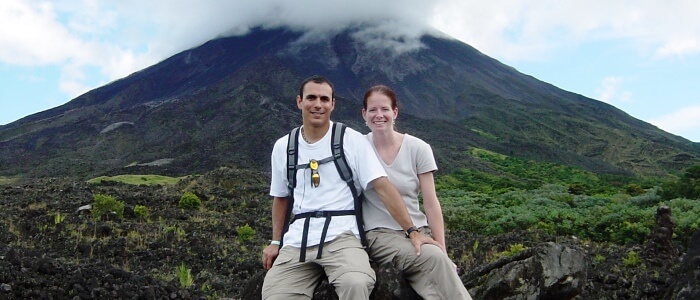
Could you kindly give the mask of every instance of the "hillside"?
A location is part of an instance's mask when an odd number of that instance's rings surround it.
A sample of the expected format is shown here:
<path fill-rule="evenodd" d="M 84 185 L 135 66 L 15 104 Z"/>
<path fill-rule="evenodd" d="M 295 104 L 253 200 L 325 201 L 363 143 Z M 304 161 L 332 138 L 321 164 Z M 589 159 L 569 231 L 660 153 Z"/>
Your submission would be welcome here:
<path fill-rule="evenodd" d="M 421 50 L 397 54 L 389 49 L 373 48 L 353 38 L 352 29 L 321 40 L 300 40 L 301 34 L 284 30 L 258 30 L 245 36 L 220 38 L 180 53 L 150 67 L 82 95 L 63 105 L 0 127 L 0 176 L 40 177 L 53 176 L 92 176 L 127 173 L 178 175 L 200 173 L 225 165 L 265 170 L 269 165 L 269 154 L 274 140 L 301 122 L 293 100 L 302 79 L 313 74 L 323 74 L 336 84 L 337 104 L 333 119 L 347 123 L 359 130 L 364 130 L 360 120 L 361 96 L 365 88 L 378 83 L 387 84 L 396 90 L 402 105 L 398 125 L 400 129 L 422 138 L 433 145 L 441 170 L 448 172 L 463 167 L 496 172 L 463 154 L 473 146 L 508 155 L 575 166 L 598 173 L 663 176 L 700 163 L 700 145 L 668 133 L 630 116 L 610 105 L 556 88 L 492 59 L 467 45 L 447 37 L 423 36 Z"/>

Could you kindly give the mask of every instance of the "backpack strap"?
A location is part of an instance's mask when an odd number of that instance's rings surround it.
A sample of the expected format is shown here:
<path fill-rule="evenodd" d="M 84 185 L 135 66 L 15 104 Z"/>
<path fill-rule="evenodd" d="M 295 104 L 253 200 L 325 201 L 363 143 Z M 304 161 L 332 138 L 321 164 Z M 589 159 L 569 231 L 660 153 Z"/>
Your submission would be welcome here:
<path fill-rule="evenodd" d="M 294 201 L 294 189 L 296 186 L 296 175 L 298 156 L 297 157 L 298 139 L 300 127 L 296 127 L 290 131 L 287 148 L 287 174 L 289 195 L 288 198 L 282 235 L 280 239 L 280 248 L 283 246 L 284 234 L 288 231 L 291 220 Z"/>
<path fill-rule="evenodd" d="M 347 127 L 343 123 L 335 122 L 333 127 L 332 136 L 332 153 L 336 167 L 341 177 L 347 184 L 353 196 L 356 220 L 362 245 L 367 249 L 368 243 L 365 235 L 362 209 L 362 195 L 358 190 L 355 185 L 352 171 L 348 163 L 344 153 L 343 142 L 345 131 Z"/>
<path fill-rule="evenodd" d="M 292 214 L 294 200 L 293 196 L 296 185 L 296 170 L 308 168 L 308 164 L 298 164 L 298 157 L 297 152 L 300 127 L 294 128 L 290 133 L 287 148 L 287 171 L 288 187 L 289 193 L 285 218 L 284 226 L 280 243 L 283 244 L 283 236 L 288 230 L 291 223 L 299 219 L 305 219 L 302 237 L 302 243 L 300 251 L 300 262 L 304 262 L 307 242 L 309 224 L 310 218 L 317 218 L 321 217 L 326 218 L 323 229 L 318 251 L 317 258 L 321 258 L 325 238 L 332 216 L 355 215 L 359 233 L 362 244 L 366 249 L 368 245 L 365 234 L 362 213 L 362 196 L 354 184 L 353 174 L 344 153 L 343 142 L 346 126 L 336 121 L 332 129 L 331 144 L 332 156 L 318 161 L 319 164 L 333 161 L 340 176 L 346 183 L 350 190 L 354 200 L 354 210 L 334 211 L 324 211 L 308 212 L 296 215 Z"/>

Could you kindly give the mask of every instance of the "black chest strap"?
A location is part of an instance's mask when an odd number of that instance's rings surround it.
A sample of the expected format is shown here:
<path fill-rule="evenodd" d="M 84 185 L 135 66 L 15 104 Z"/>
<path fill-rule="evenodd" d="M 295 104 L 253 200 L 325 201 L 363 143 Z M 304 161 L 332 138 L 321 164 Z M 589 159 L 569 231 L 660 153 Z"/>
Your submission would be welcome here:
<path fill-rule="evenodd" d="M 352 194 L 354 201 L 354 210 L 315 211 L 292 215 L 294 200 L 294 190 L 297 184 L 296 179 L 296 171 L 306 169 L 309 164 L 298 164 L 298 139 L 300 128 L 295 128 L 290 132 L 287 150 L 287 174 L 289 195 L 287 203 L 287 209 L 283 231 L 283 236 L 288 230 L 290 224 L 299 219 L 305 219 L 302 237 L 302 242 L 300 252 L 300 262 L 304 262 L 307 245 L 309 223 L 311 218 L 325 218 L 325 220 L 318 251 L 317 258 L 321 258 L 323 246 L 329 225 L 333 216 L 355 215 L 362 244 L 366 249 L 367 243 L 363 227 L 361 194 L 355 186 L 352 171 L 344 154 L 343 141 L 346 127 L 341 123 L 335 122 L 332 129 L 331 144 L 332 156 L 318 161 L 318 165 L 328 162 L 333 161 L 340 176 L 347 184 Z"/>

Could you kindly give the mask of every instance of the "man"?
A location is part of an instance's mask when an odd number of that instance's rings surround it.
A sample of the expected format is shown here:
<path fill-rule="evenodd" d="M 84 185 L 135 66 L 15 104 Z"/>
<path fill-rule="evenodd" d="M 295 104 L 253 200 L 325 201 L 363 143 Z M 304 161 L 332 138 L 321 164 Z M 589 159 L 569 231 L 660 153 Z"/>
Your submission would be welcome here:
<path fill-rule="evenodd" d="M 361 243 L 356 216 L 352 215 L 320 216 L 318 212 L 354 210 L 355 199 L 349 185 L 344 181 L 333 163 L 313 164 L 316 160 L 332 157 L 330 116 L 335 104 L 332 83 L 321 76 L 313 76 L 302 82 L 296 102 L 302 113 L 302 125 L 297 142 L 296 157 L 299 163 L 309 162 L 309 167 L 293 171 L 296 183 L 290 196 L 288 173 L 288 135 L 279 139 L 275 144 L 272 154 L 272 177 L 270 195 L 274 197 L 272 208 L 272 242 L 263 251 L 262 263 L 267 272 L 262 289 L 263 299 L 310 299 L 323 271 L 328 276 L 329 282 L 333 284 L 340 299 L 368 299 L 375 283 L 375 275 L 369 263 L 369 259 Z M 348 128 L 343 139 L 343 149 L 356 186 L 366 189 L 371 185 L 380 196 L 392 216 L 406 232 L 419 255 L 421 244 L 437 244 L 432 238 L 417 231 L 413 225 L 406 208 L 398 192 L 388 180 L 384 170 L 366 138 L 358 132 Z M 284 234 L 285 218 L 290 197 L 294 199 L 292 213 L 303 219 L 294 218 Z"/>

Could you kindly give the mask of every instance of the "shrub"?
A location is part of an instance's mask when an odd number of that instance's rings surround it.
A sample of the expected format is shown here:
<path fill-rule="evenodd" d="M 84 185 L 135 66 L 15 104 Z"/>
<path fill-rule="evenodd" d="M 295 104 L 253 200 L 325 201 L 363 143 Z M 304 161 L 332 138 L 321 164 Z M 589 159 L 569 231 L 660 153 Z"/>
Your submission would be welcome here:
<path fill-rule="evenodd" d="M 577 195 L 583 195 L 588 193 L 589 188 L 586 184 L 578 183 L 573 183 L 568 186 L 568 191 L 570 194 Z"/>
<path fill-rule="evenodd" d="M 623 258 L 623 262 L 625 266 L 630 267 L 634 267 L 638 266 L 641 262 L 641 259 L 639 255 L 634 251 L 629 251 L 627 257 Z"/>
<path fill-rule="evenodd" d="M 93 217 L 100 217 L 105 214 L 113 212 L 115 213 L 117 218 L 120 219 L 123 217 L 124 203 L 115 199 L 112 196 L 100 194 L 93 195 L 94 202 L 91 209 L 91 213 Z"/>
<path fill-rule="evenodd" d="M 605 261 L 606 258 L 602 255 L 600 254 L 596 254 L 594 258 L 592 259 L 596 262 L 601 262 Z"/>
<path fill-rule="evenodd" d="M 191 274 L 191 270 L 186 268 L 186 267 L 183 262 L 177 269 L 177 273 L 179 281 L 182 287 L 187 288 L 188 288 L 193 285 L 193 278 Z"/>
<path fill-rule="evenodd" d="M 511 245 L 510 245 L 508 250 L 503 251 L 498 254 L 498 257 L 511 257 L 527 249 L 523 244 L 519 243 Z"/>
<path fill-rule="evenodd" d="M 199 197 L 194 194 L 190 192 L 185 192 L 180 199 L 178 207 L 182 209 L 189 209 L 198 210 L 201 206 L 201 201 Z"/>
<path fill-rule="evenodd" d="M 63 222 L 65 218 L 66 217 L 59 212 L 54 215 L 54 224 L 57 225 Z"/>
<path fill-rule="evenodd" d="M 135 215 L 140 219 L 146 220 L 145 219 L 147 218 L 148 214 L 147 208 L 145 206 L 141 205 L 136 205 L 133 210 Z"/>
<path fill-rule="evenodd" d="M 239 238 L 243 241 L 251 241 L 254 236 L 256 232 L 253 228 L 251 228 L 247 222 L 244 226 L 239 226 L 236 230 Z"/>
<path fill-rule="evenodd" d="M 633 196 L 637 196 L 645 193 L 645 191 L 642 187 L 637 184 L 632 183 L 625 186 L 625 191 L 628 195 Z"/>

